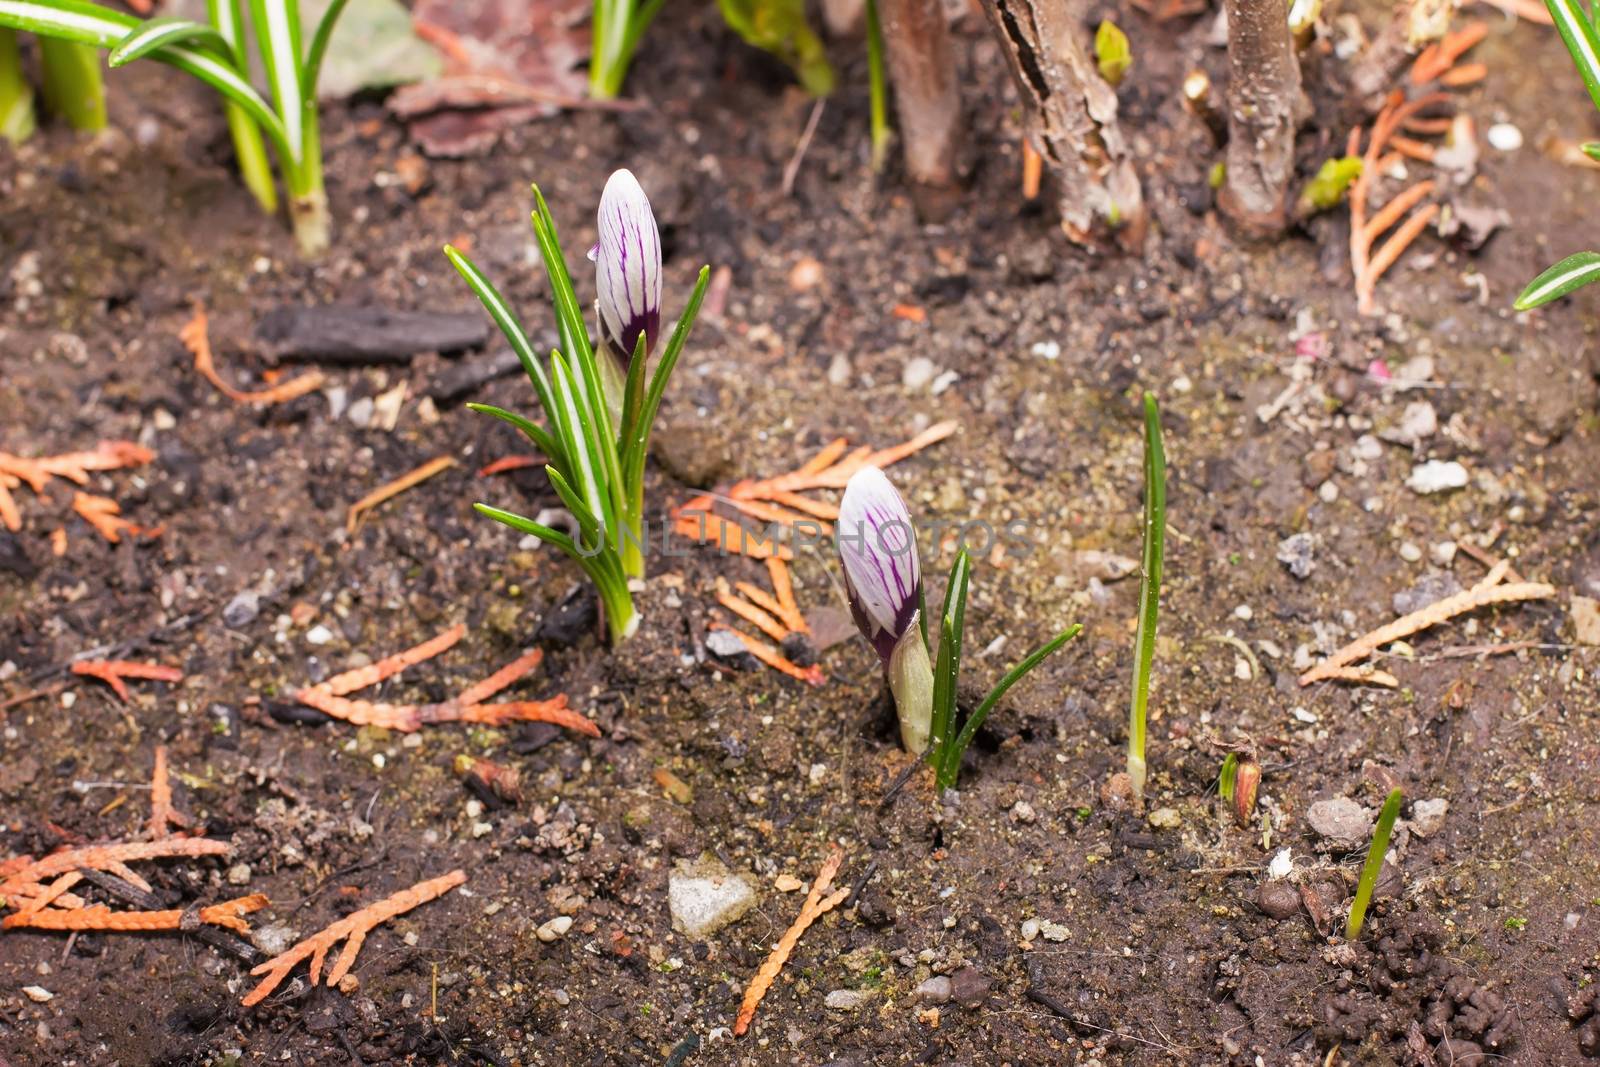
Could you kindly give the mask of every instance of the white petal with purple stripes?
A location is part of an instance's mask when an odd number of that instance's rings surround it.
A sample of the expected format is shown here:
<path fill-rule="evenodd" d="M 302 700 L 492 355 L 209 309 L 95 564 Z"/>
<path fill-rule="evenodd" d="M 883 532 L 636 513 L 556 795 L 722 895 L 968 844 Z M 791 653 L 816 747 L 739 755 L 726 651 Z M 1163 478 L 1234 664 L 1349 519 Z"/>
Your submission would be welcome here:
<path fill-rule="evenodd" d="M 661 246 L 658 228 L 646 194 L 630 171 L 622 169 L 613 173 L 605 186 L 598 212 L 598 245 L 595 253 L 598 300 L 602 333 L 624 364 L 632 357 L 640 335 L 645 334 L 647 346 L 654 347 L 659 335 L 662 288 Z"/>
<path fill-rule="evenodd" d="M 881 470 L 870 465 L 857 472 L 847 484 L 837 524 L 838 546 L 857 620 L 865 636 L 884 654 L 906 630 L 917 611 L 920 594 L 920 570 L 912 522 L 906 504 Z"/>

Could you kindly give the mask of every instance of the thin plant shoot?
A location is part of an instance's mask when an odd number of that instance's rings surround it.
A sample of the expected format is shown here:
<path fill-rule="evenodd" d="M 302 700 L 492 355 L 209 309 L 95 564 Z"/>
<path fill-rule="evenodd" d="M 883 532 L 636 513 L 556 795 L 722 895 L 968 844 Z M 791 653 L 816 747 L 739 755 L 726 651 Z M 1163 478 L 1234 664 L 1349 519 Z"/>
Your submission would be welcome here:
<path fill-rule="evenodd" d="M 275 210 L 276 200 L 263 141 L 271 143 L 288 197 L 289 216 L 300 251 L 308 256 L 324 252 L 331 241 L 331 223 L 325 190 L 316 89 L 330 37 L 348 0 L 332 0 L 307 46 L 302 35 L 298 4 L 290 0 L 249 0 L 249 8 L 270 91 L 270 102 L 254 89 L 243 43 L 243 12 L 240 0 L 209 0 L 210 24 L 170 17 L 143 20 L 86 0 L 0 0 L 0 27 L 23 30 L 61 42 L 111 51 L 110 66 L 117 67 L 144 57 L 167 63 L 200 79 L 223 95 L 238 160 L 246 184 L 266 210 Z"/>
<path fill-rule="evenodd" d="M 1165 461 L 1157 402 L 1153 394 L 1146 392 L 1144 396 L 1145 434 L 1144 472 L 1146 489 L 1145 496 L 1139 610 L 1128 734 L 1126 770 L 1136 805 L 1142 802 L 1147 775 L 1146 752 L 1148 697 L 1155 645 L 1164 554 L 1165 526 Z"/>
<path fill-rule="evenodd" d="M 1082 629 L 1077 623 L 1068 627 L 1009 670 L 958 727 L 958 687 L 971 565 L 965 548 L 958 551 L 946 585 L 936 660 L 930 657 L 924 616 L 925 606 L 914 526 L 903 499 L 879 468 L 865 465 L 851 477 L 840 505 L 837 540 L 851 611 L 860 631 L 879 655 L 896 707 L 904 747 L 913 754 L 925 755 L 934 768 L 938 789 L 953 788 L 958 781 L 963 753 L 1006 692 Z"/>
<path fill-rule="evenodd" d="M 501 407 L 474 403 L 467 406 L 516 426 L 544 455 L 549 483 L 577 522 L 577 537 L 483 502 L 475 505 L 482 514 L 553 545 L 575 560 L 596 584 L 613 644 L 632 636 L 639 622 L 628 581 L 643 577 L 643 479 L 650 434 L 667 385 L 704 298 L 711 270 L 703 266 L 692 294 L 652 372 L 646 372 L 662 326 L 661 242 L 647 196 L 629 170 L 618 170 L 607 182 L 598 210 L 599 241 L 595 248 L 599 345 L 592 344 L 553 217 L 537 185 L 532 222 L 554 302 L 559 345 L 546 362 L 539 358 L 513 310 L 483 273 L 461 251 L 446 245 L 445 253 L 512 346 L 532 384 L 545 420 L 543 425 Z"/>
<path fill-rule="evenodd" d="M 1346 923 L 1345 936 L 1350 942 L 1359 938 L 1388 847 L 1391 835 L 1402 801 L 1402 791 L 1397 788 L 1390 792 L 1380 812 Z"/>
<path fill-rule="evenodd" d="M 640 40 L 662 6 L 663 0 L 594 0 L 591 19 L 592 46 L 589 70 L 590 96 L 598 100 L 611 100 L 619 95 Z"/>

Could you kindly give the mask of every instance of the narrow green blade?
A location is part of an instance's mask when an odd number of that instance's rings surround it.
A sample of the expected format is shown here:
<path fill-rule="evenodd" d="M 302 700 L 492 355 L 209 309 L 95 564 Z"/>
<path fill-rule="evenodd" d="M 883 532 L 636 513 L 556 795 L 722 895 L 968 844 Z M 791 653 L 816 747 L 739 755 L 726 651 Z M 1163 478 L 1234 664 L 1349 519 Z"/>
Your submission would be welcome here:
<path fill-rule="evenodd" d="M 186 19 L 163 17 L 149 20 L 128 34 L 111 52 L 108 58 L 109 66 L 116 68 L 143 57 L 164 46 L 175 44 L 190 44 L 199 49 L 210 51 L 229 59 L 232 55 L 231 43 L 213 27 Z"/>
<path fill-rule="evenodd" d="M 1544 0 L 1557 29 L 1596 107 L 1600 109 L 1600 36 L 1577 0 Z"/>
<path fill-rule="evenodd" d="M 1514 308 L 1519 311 L 1530 310 L 1557 299 L 1600 278 L 1600 252 L 1581 252 L 1567 257 L 1543 272 L 1530 283 L 1515 301 Z"/>

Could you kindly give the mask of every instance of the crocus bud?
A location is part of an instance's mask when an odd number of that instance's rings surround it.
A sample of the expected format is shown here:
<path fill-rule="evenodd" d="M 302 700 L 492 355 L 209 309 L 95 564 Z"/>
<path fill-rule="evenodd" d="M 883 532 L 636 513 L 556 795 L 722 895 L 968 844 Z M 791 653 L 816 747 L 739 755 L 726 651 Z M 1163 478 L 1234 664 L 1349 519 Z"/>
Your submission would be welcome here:
<path fill-rule="evenodd" d="M 927 748 L 931 723 L 933 686 L 932 667 L 920 625 L 921 582 L 913 522 L 902 498 L 878 467 L 865 466 L 852 477 L 846 487 L 837 524 L 837 541 L 852 613 L 858 628 L 878 653 L 895 698 L 905 747 L 916 755 Z"/>
<path fill-rule="evenodd" d="M 647 349 L 657 342 L 660 329 L 662 293 L 662 254 L 658 228 L 647 196 L 631 172 L 625 169 L 614 171 L 604 188 L 598 212 L 598 243 L 590 254 L 596 265 L 599 318 L 602 338 L 624 367 L 630 363 L 641 335 L 645 336 Z"/>

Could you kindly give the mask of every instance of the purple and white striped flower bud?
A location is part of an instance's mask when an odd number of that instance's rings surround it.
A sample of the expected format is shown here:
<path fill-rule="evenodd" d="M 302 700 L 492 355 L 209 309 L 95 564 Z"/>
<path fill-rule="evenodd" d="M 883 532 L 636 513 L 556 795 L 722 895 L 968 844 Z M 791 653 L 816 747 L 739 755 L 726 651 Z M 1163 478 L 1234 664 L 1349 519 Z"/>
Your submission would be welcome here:
<path fill-rule="evenodd" d="M 642 334 L 648 349 L 656 344 L 660 330 L 662 295 L 662 249 L 657 224 L 646 194 L 629 169 L 615 170 L 604 188 L 598 211 L 598 242 L 589 255 L 595 262 L 601 337 L 625 368 L 631 361 Z"/>
<path fill-rule="evenodd" d="M 914 526 L 904 501 L 880 469 L 866 465 L 848 481 L 835 531 L 852 614 L 859 629 L 879 655 L 896 702 L 904 746 L 916 755 L 926 750 L 931 725 L 933 680 L 931 663 L 920 625 L 921 581 Z"/>

